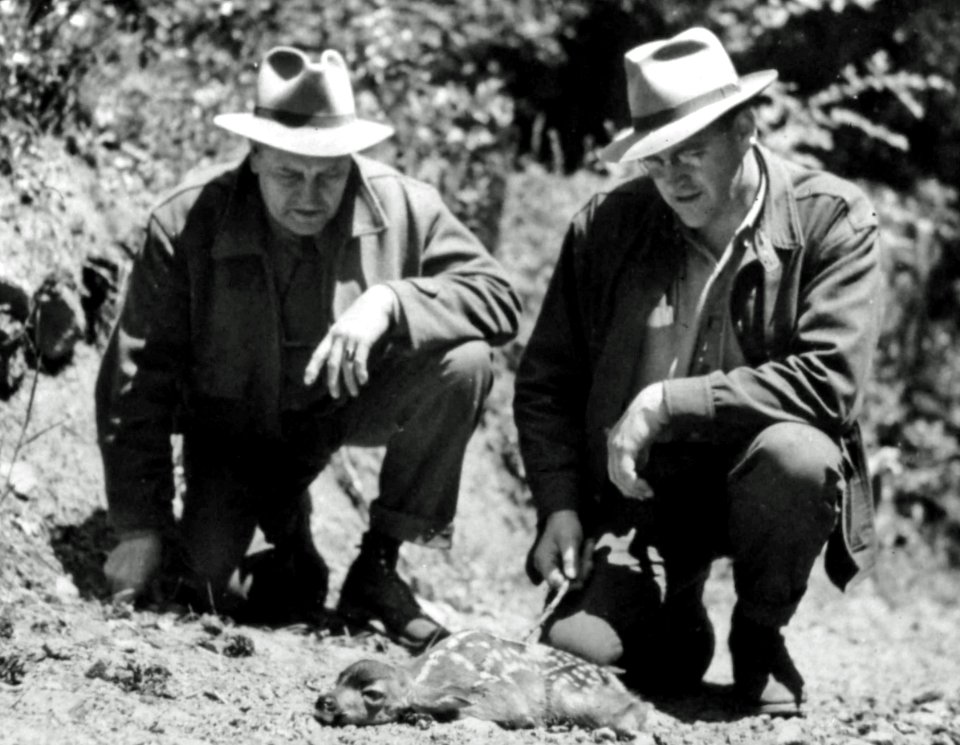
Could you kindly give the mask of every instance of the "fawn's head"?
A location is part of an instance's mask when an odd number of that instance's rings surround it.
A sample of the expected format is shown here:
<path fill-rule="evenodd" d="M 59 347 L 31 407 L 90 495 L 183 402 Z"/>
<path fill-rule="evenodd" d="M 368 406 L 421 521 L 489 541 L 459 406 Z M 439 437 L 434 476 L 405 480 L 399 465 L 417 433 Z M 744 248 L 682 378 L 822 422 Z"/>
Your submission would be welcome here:
<path fill-rule="evenodd" d="M 350 665 L 338 677 L 333 690 L 320 696 L 315 705 L 315 717 L 323 723 L 336 726 L 380 724 L 395 721 L 406 706 L 407 692 L 409 685 L 406 673 L 391 665 L 368 659 Z"/>

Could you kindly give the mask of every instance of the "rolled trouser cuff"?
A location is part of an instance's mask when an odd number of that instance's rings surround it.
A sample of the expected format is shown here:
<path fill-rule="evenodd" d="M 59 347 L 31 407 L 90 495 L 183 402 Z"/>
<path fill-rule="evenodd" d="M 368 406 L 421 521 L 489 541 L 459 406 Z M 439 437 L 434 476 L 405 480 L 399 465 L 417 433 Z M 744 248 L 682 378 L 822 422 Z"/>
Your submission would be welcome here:
<path fill-rule="evenodd" d="M 410 542 L 430 548 L 448 549 L 452 546 L 453 524 L 448 521 L 440 521 L 415 515 L 408 514 L 381 506 L 375 502 L 371 507 L 370 520 L 370 527 L 372 531 L 391 537 L 401 542 Z"/>

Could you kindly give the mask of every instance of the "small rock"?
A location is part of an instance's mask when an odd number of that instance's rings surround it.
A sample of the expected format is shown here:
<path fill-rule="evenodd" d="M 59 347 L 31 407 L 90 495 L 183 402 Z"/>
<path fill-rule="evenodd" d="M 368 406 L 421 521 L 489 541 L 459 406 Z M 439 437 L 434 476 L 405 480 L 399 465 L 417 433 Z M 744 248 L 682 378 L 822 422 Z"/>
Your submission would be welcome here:
<path fill-rule="evenodd" d="M 941 701 L 944 697 L 944 692 L 936 689 L 930 689 L 919 694 L 912 699 L 912 703 L 917 706 L 929 703 L 935 701 Z"/>
<path fill-rule="evenodd" d="M 255 646 L 253 641 L 248 636 L 241 634 L 235 634 L 227 637 L 222 652 L 224 656 L 235 658 L 246 657 L 252 656 L 255 652 Z"/>
<path fill-rule="evenodd" d="M 79 590 L 71 579 L 65 576 L 59 576 L 55 583 L 54 591 L 57 598 L 64 602 L 69 602 L 79 598 Z"/>
<path fill-rule="evenodd" d="M 873 745 L 896 745 L 901 738 L 900 733 L 888 723 L 884 722 L 879 722 L 874 730 L 861 735 L 862 739 Z"/>
<path fill-rule="evenodd" d="M 616 733 L 611 729 L 607 727 L 597 729 L 593 731 L 593 742 L 612 742 L 616 741 L 617 737 Z"/>
<path fill-rule="evenodd" d="M 174 619 L 168 615 L 161 615 L 149 624 L 148 625 L 153 627 L 162 632 L 168 632 L 174 627 L 175 623 Z"/>
<path fill-rule="evenodd" d="M 44 654 L 45 658 L 60 661 L 68 660 L 72 658 L 72 654 L 64 644 L 55 642 L 45 641 L 42 645 L 42 650 Z"/>
<path fill-rule="evenodd" d="M 0 480 L 9 486 L 12 494 L 23 501 L 29 500 L 36 492 L 39 486 L 39 481 L 35 469 L 27 463 L 18 461 L 12 464 L 6 462 L 0 463 Z"/>
<path fill-rule="evenodd" d="M 902 717 L 904 721 L 916 727 L 926 729 L 932 732 L 942 731 L 945 727 L 945 722 L 943 717 L 933 712 L 920 711 L 904 714 Z"/>
<path fill-rule="evenodd" d="M 219 636 L 224 630 L 224 623 L 219 617 L 205 613 L 200 619 L 201 628 L 212 636 Z"/>
<path fill-rule="evenodd" d="M 780 727 L 777 733 L 776 741 L 776 745 L 807 745 L 808 741 L 807 737 L 803 729 L 799 723 L 795 721 L 790 720 L 784 722 Z"/>

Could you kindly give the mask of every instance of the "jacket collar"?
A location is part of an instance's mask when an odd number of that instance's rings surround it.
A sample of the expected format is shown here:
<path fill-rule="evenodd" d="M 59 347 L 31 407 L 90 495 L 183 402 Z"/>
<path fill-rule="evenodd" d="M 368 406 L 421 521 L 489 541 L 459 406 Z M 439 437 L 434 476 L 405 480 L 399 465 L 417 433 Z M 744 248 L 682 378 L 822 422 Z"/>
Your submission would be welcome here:
<path fill-rule="evenodd" d="M 763 146 L 756 145 L 754 151 L 766 172 L 768 180 L 768 190 L 760 219 L 758 241 L 765 239 L 776 249 L 793 250 L 800 248 L 803 242 L 797 205 L 787 162 Z"/>
<path fill-rule="evenodd" d="M 212 258 L 219 259 L 263 254 L 269 234 L 264 206 L 260 195 L 257 176 L 251 171 L 248 156 L 236 166 L 230 183 L 228 201 L 216 233 L 212 249 Z M 352 200 L 352 204 L 345 205 L 350 216 L 350 238 L 381 232 L 387 228 L 388 220 L 385 212 L 369 182 L 368 167 L 362 158 L 354 157 L 354 177 L 350 181 L 345 199 Z"/>

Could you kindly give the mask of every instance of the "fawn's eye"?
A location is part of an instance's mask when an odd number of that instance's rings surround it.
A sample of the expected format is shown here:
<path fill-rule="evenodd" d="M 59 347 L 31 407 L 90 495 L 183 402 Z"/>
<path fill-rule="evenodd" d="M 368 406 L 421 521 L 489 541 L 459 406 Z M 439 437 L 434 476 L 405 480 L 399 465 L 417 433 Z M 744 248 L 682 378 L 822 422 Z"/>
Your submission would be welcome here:
<path fill-rule="evenodd" d="M 383 704 L 385 697 L 384 691 L 372 688 L 363 690 L 362 695 L 365 703 L 377 706 Z"/>

